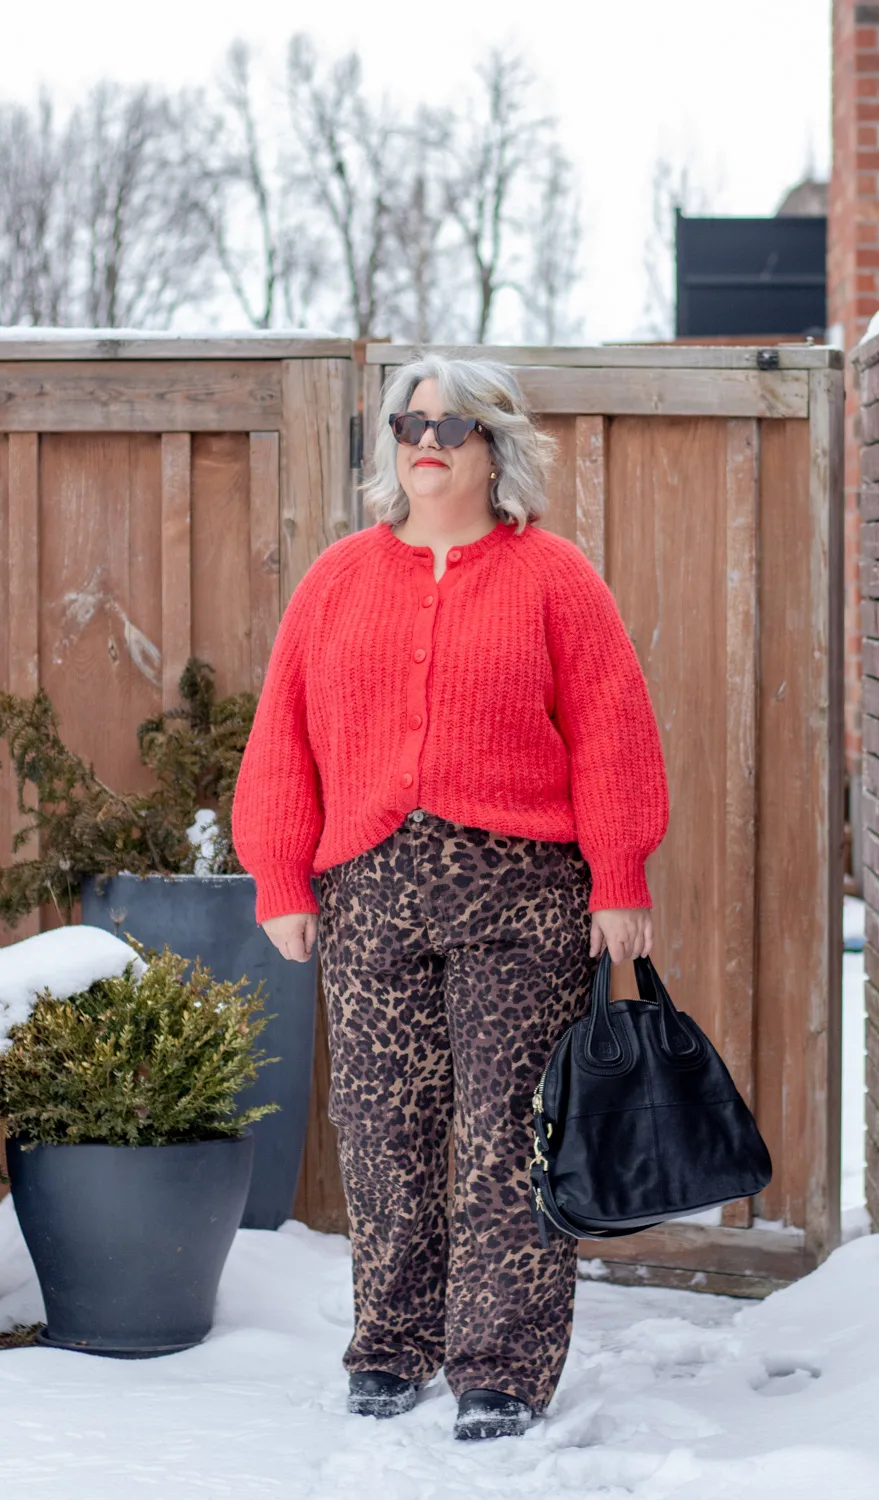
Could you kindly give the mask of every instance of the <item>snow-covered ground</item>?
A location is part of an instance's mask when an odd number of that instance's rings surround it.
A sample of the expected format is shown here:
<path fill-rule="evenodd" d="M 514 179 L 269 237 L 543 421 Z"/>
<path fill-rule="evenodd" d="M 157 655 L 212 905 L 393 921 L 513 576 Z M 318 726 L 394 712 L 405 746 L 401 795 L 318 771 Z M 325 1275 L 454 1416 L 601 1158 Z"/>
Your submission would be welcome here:
<path fill-rule="evenodd" d="M 154 1495 L 164 1500 L 349 1500 L 478 1500 L 479 1496 L 529 1497 L 536 1493 L 604 1500 L 829 1500 L 874 1500 L 879 1491 L 879 1237 L 867 1235 L 863 1204 L 863 966 L 860 952 L 845 952 L 843 1206 L 848 1241 L 812 1275 L 760 1303 L 646 1288 L 614 1288 L 593 1273 L 579 1282 L 572 1350 L 551 1410 L 522 1437 L 468 1445 L 452 1440 L 454 1401 L 441 1375 L 427 1388 L 413 1412 L 383 1423 L 345 1413 L 346 1377 L 339 1362 L 353 1323 L 348 1242 L 289 1221 L 279 1232 L 240 1231 L 224 1271 L 214 1330 L 202 1346 L 169 1358 L 127 1362 L 30 1347 L 0 1353 L 2 1500 L 120 1500 Z M 9 1198 L 0 1205 L 0 1329 L 41 1319 L 42 1304 Z M 863 929 L 862 903 L 846 903 L 845 922 L 854 948 Z"/>

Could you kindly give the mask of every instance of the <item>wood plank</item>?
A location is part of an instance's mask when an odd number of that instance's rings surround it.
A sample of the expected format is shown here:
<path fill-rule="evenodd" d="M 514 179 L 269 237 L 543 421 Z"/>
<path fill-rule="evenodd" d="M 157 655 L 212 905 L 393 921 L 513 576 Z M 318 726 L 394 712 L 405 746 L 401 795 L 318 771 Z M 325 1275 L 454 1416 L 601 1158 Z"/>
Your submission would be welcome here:
<path fill-rule="evenodd" d="M 659 728 L 668 774 L 671 814 L 667 836 L 646 864 L 656 933 L 652 959 L 675 1003 L 695 1018 L 718 1046 L 722 1040 L 725 950 L 722 916 L 724 844 L 726 650 L 723 578 L 725 566 L 725 517 L 716 497 L 724 493 L 727 459 L 727 423 L 718 420 L 620 417 L 612 421 L 608 463 L 609 493 L 606 539 L 606 574 L 644 671 Z M 611 966 L 611 996 L 615 999 L 637 994 L 628 964 Z"/>
<path fill-rule="evenodd" d="M 701 369 L 657 366 L 625 368 L 613 364 L 577 367 L 549 362 L 545 366 L 525 365 L 513 360 L 519 385 L 533 410 L 539 414 L 602 415 L 693 415 L 779 418 L 808 415 L 808 374 L 800 370 L 762 372 L 750 369 L 714 369 L 709 381 Z M 375 346 L 389 352 L 392 345 Z"/>
<path fill-rule="evenodd" d="M 365 365 L 362 370 L 363 428 L 363 480 L 370 478 L 374 472 L 374 452 L 382 395 L 382 387 L 385 375 L 384 369 L 379 365 Z M 370 507 L 364 507 L 362 515 L 362 523 L 366 525 L 373 524 L 375 518 Z"/>
<path fill-rule="evenodd" d="M 282 615 L 280 587 L 280 441 L 277 432 L 250 434 L 250 637 L 250 689 L 258 696 L 261 691 L 270 654 Z"/>
<path fill-rule="evenodd" d="M 351 412 L 351 363 L 341 360 L 316 362 L 292 361 L 281 362 L 282 417 L 281 426 L 281 599 L 286 600 L 320 551 L 352 529 L 349 457 L 349 424 Z"/>
<path fill-rule="evenodd" d="M 161 454 L 162 516 L 162 707 L 166 710 L 180 705 L 178 680 L 192 651 L 192 556 L 191 533 L 191 439 L 189 433 L 166 433 L 162 435 Z"/>
<path fill-rule="evenodd" d="M 39 483 L 39 438 L 33 431 L 11 435 L 8 441 L 7 508 L 8 526 L 7 563 L 8 611 L 7 615 L 8 687 L 13 694 L 32 699 L 40 684 L 39 635 L 40 608 Z M 42 931 L 42 909 L 37 908 L 19 921 L 11 935 L 11 941 L 19 941 Z M 29 816 L 18 811 L 14 777 L 9 773 L 13 796 L 9 813 L 10 840 L 29 820 Z M 38 856 L 40 845 L 39 834 L 35 833 L 11 856 L 17 864 Z M 35 809 L 39 803 L 33 785 L 26 784 L 23 793 L 25 808 Z"/>
<path fill-rule="evenodd" d="M 282 607 L 320 551 L 351 530 L 351 472 L 349 468 L 349 423 L 352 407 L 352 372 L 350 363 L 342 360 L 313 363 L 292 360 L 281 362 L 282 418 L 280 441 L 280 578 Z M 347 1224 L 335 1142 L 335 1130 L 326 1114 L 329 1085 L 329 1053 L 321 983 L 305 1156 L 294 1209 L 310 1226 L 330 1232 L 343 1232 Z"/>
<path fill-rule="evenodd" d="M 836 347 L 824 345 L 805 345 L 797 342 L 786 345 L 752 343 L 748 345 L 632 344 L 613 344 L 577 347 L 505 345 L 479 346 L 476 357 L 497 360 L 509 366 L 534 365 L 553 367 L 658 369 L 758 370 L 757 355 L 768 348 L 778 355 L 780 370 L 805 370 L 843 367 L 843 352 Z M 472 346 L 437 344 L 423 347 L 403 344 L 367 343 L 365 363 L 390 366 L 406 363 L 423 352 L 444 354 L 454 357 L 473 357 Z"/>
<path fill-rule="evenodd" d="M 754 1276 L 701 1270 L 693 1270 L 649 1264 L 608 1261 L 604 1257 L 600 1276 L 589 1274 L 584 1265 L 579 1272 L 579 1279 L 623 1286 L 646 1286 L 698 1292 L 709 1295 L 753 1299 L 762 1299 L 791 1284 L 791 1277 Z"/>
<path fill-rule="evenodd" d="M 575 543 L 577 534 L 576 435 L 576 418 L 569 415 L 541 414 L 536 420 L 536 428 L 551 438 L 555 446 L 554 456 L 545 488 L 546 508 L 541 517 L 539 525 Z"/>
<path fill-rule="evenodd" d="M 576 522 L 575 541 L 599 573 L 605 575 L 605 537 L 607 490 L 607 450 L 609 422 L 604 416 L 578 416 L 575 420 L 575 470 Z"/>
<path fill-rule="evenodd" d="M 0 331 L 0 361 L 46 360 L 195 360 L 309 358 L 352 358 L 354 344 L 350 339 L 331 336 L 296 336 L 287 331 L 254 331 L 239 335 L 223 333 L 191 335 L 107 330 L 96 331 L 46 328 L 39 337 L 31 330 L 19 337 Z"/>
<path fill-rule="evenodd" d="M 50 520 L 41 533 L 41 682 L 56 709 L 64 741 L 94 767 L 107 785 L 141 791 L 155 784 L 153 773 L 140 762 L 134 726 L 161 709 L 161 611 L 160 440 L 152 435 L 44 433 L 40 445 L 40 501 L 42 514 Z"/>
<path fill-rule="evenodd" d="M 521 387 L 534 412 L 545 413 L 663 416 L 729 416 L 773 418 L 808 416 L 808 373 L 800 371 L 715 370 L 710 381 L 700 369 L 587 369 L 523 367 L 515 371 Z"/>
<path fill-rule="evenodd" d="M 693 1271 L 705 1270 L 741 1276 L 768 1276 L 788 1281 L 809 1272 L 817 1263 L 817 1256 L 808 1245 L 804 1234 L 786 1230 L 782 1232 L 757 1228 L 746 1232 L 733 1228 L 675 1222 L 609 1241 L 583 1240 L 578 1242 L 578 1256 L 583 1260 L 597 1259 L 632 1265 L 673 1267 Z"/>
<path fill-rule="evenodd" d="M 816 983 L 809 991 L 808 1038 L 805 1085 L 810 1098 L 808 1154 L 810 1167 L 806 1193 L 806 1228 L 808 1241 L 821 1259 L 840 1243 L 842 952 L 841 913 L 844 881 L 844 529 L 845 525 L 843 475 L 844 415 L 843 376 L 836 371 L 815 371 L 810 374 L 810 436 L 811 458 L 809 481 L 812 605 L 808 722 L 814 738 L 811 806 L 817 840 Z"/>
<path fill-rule="evenodd" d="M 191 441 L 191 653 L 213 665 L 216 695 L 220 698 L 250 682 L 253 668 L 251 629 L 253 617 L 250 562 L 251 532 L 251 436 L 234 432 L 194 434 Z"/>
<path fill-rule="evenodd" d="M 726 504 L 726 767 L 723 922 L 726 951 L 721 1053 L 745 1102 L 753 1109 L 755 1101 L 756 842 L 757 670 L 757 534 L 759 426 L 755 421 L 731 419 L 727 425 Z M 748 1228 L 752 1220 L 752 1201 L 744 1200 L 724 1206 L 721 1222 L 730 1227 Z"/>
<path fill-rule="evenodd" d="M 278 428 L 281 415 L 279 361 L 180 361 L 166 363 L 141 361 L 99 362 L 26 362 L 0 367 L 0 385 L 4 394 L 0 409 L 0 431 L 88 431 L 145 432 L 248 431 Z"/>
<path fill-rule="evenodd" d="M 827 800 L 827 710 L 812 691 L 813 673 L 823 674 L 821 589 L 827 590 L 826 567 L 814 567 L 810 529 L 814 525 L 809 424 L 795 421 L 764 424 L 760 437 L 759 570 L 759 720 L 757 882 L 759 900 L 756 1001 L 758 1040 L 756 1087 L 757 1118 L 773 1159 L 773 1179 L 756 1202 L 760 1217 L 805 1229 L 816 1148 L 812 1125 L 817 1114 L 826 1128 L 827 1091 L 813 1092 L 825 1043 L 820 1032 L 828 1016 L 827 928 L 838 926 L 841 903 L 829 915 L 826 878 Z M 825 1165 L 826 1139 L 817 1151 Z M 812 1016 L 822 1018 L 816 1031 Z"/>
<path fill-rule="evenodd" d="M 313 1079 L 309 1107 L 309 1115 L 303 1159 L 291 1217 L 302 1220 L 320 1233 L 348 1233 L 347 1210 L 336 1145 L 336 1128 L 328 1118 L 326 1106 L 329 1091 L 330 1073 L 326 1003 L 319 971 Z"/>

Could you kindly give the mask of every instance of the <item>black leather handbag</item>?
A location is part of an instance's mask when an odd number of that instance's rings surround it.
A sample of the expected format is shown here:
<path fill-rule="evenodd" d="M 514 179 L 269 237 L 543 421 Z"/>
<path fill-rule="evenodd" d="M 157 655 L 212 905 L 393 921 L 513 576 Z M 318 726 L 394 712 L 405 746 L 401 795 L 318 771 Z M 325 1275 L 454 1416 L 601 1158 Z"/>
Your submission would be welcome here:
<path fill-rule="evenodd" d="M 609 1002 L 611 956 L 606 947 L 594 976 L 589 1012 L 566 1031 L 553 1050 L 533 1097 L 535 1144 L 530 1173 L 532 1212 L 543 1247 L 549 1246 L 548 1226 L 577 1239 L 627 1235 L 679 1217 L 759 1193 L 771 1179 L 772 1165 L 768 1150 L 720 1055 L 693 1019 L 675 1007 L 649 957 L 633 960 L 640 998 Z"/>

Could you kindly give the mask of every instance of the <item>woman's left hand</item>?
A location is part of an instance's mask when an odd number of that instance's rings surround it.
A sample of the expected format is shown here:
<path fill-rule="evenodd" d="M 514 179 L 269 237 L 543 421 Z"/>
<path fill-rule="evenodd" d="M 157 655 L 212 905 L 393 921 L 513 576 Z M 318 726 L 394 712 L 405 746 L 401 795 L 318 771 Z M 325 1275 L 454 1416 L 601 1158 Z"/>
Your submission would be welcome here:
<path fill-rule="evenodd" d="M 592 913 L 590 957 L 599 957 L 605 944 L 610 952 L 611 962 L 616 964 L 637 957 L 646 957 L 650 952 L 653 941 L 653 929 L 651 909 L 647 908 L 596 911 Z"/>

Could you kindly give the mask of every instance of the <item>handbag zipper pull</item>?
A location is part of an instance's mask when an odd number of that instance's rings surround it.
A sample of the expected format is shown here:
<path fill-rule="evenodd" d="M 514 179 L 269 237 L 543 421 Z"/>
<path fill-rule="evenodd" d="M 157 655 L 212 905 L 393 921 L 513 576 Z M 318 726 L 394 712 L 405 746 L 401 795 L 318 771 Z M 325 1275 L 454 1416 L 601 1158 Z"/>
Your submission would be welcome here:
<path fill-rule="evenodd" d="M 539 1241 L 542 1248 L 546 1249 L 550 1248 L 546 1225 L 546 1220 L 545 1209 L 541 1192 L 539 1188 L 535 1188 L 534 1193 L 534 1199 L 536 1211 L 536 1219 Z"/>

